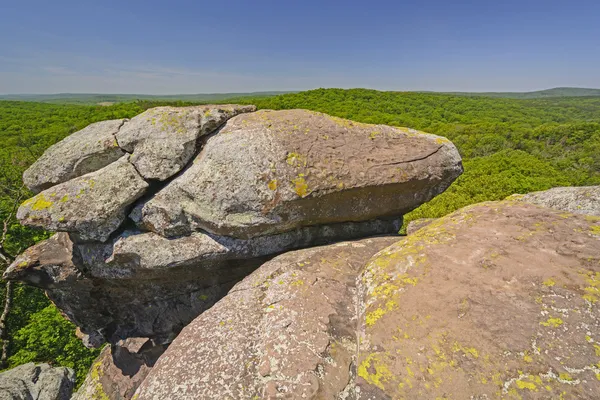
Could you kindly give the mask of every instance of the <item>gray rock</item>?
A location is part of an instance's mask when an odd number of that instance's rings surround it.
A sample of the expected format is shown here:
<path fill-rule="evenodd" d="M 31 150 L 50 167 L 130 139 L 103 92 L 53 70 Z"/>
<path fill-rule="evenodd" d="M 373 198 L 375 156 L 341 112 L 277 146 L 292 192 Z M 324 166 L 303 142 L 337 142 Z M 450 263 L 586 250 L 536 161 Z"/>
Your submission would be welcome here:
<path fill-rule="evenodd" d="M 544 191 L 534 192 L 523 195 L 514 195 L 509 197 L 510 200 L 516 200 L 569 212 L 595 216 L 600 216 L 600 186 L 589 186 L 587 187 L 557 187 Z"/>
<path fill-rule="evenodd" d="M 199 137 L 213 132 L 228 119 L 241 113 L 255 111 L 256 106 L 226 105 L 204 105 L 189 107 L 159 107 L 150 109 L 135 117 L 122 128 L 117 135 L 118 142 L 121 147 L 132 154 L 131 161 L 144 178 L 149 179 L 165 180 L 183 169 L 195 154 Z"/>
<path fill-rule="evenodd" d="M 40 193 L 34 197 L 24 202 L 18 210 L 17 216 L 23 225 L 33 226 L 55 231 L 64 231 L 76 233 L 81 240 L 94 240 L 105 241 L 121 224 L 125 219 L 129 206 L 136 200 L 141 197 L 149 186 L 140 176 L 132 165 L 127 161 L 127 155 L 117 161 L 97 171 L 90 173 L 55 186 Z"/>
<path fill-rule="evenodd" d="M 48 148 L 40 158 L 23 173 L 23 180 L 26 186 L 36 193 L 55 185 L 100 169 L 117 160 L 125 154 L 118 145 L 115 136 L 121 126 L 126 122 L 122 119 L 94 123 L 79 131 L 72 134 L 59 142 Z"/>
<path fill-rule="evenodd" d="M 285 253 L 268 262 L 233 288 L 228 295 L 185 327 L 157 362 L 134 396 L 137 400 L 172 399 L 252 399 L 257 398 L 332 399 L 345 398 L 346 386 L 354 379 L 356 358 L 356 332 L 358 322 L 356 312 L 356 276 L 373 254 L 398 240 L 398 236 L 372 238 Z"/>
<path fill-rule="evenodd" d="M 11 264 L 4 274 L 4 279 L 19 280 L 45 289 L 48 296 L 72 322 L 79 327 L 87 344 L 96 348 L 106 340 L 113 343 L 125 337 L 151 337 L 162 343 L 171 340 L 184 326 L 226 294 L 232 286 L 274 255 L 293 249 L 380 234 L 396 234 L 401 226 L 401 219 L 307 227 L 272 236 L 260 237 L 247 240 L 196 233 L 186 237 L 168 239 L 153 233 L 123 232 L 106 243 L 72 243 L 66 233 L 60 233 L 28 249 Z"/>
<path fill-rule="evenodd" d="M 73 369 L 62 367 L 52 367 L 47 364 L 40 364 L 28 363 L 0 373 L 0 400 L 70 400 L 75 382 L 75 375 Z"/>
<path fill-rule="evenodd" d="M 192 166 L 165 187 L 137 211 L 134 216 L 141 219 L 140 226 L 165 236 L 178 236 L 201 230 L 225 236 L 248 238 L 282 232 L 305 226 L 353 221 L 364 221 L 377 218 L 402 215 L 444 191 L 462 172 L 461 158 L 453 144 L 444 138 L 405 128 L 362 124 L 304 110 L 262 111 L 237 116 L 229 120 L 218 134 L 209 138 Z"/>

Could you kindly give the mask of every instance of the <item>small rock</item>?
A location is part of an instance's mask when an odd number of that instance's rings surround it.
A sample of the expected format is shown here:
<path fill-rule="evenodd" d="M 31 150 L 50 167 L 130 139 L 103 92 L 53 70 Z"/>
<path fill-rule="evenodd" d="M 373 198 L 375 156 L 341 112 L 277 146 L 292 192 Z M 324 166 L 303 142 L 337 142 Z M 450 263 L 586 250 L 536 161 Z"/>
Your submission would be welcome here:
<path fill-rule="evenodd" d="M 117 135 L 118 144 L 128 152 L 132 153 L 131 161 L 144 178 L 149 179 L 165 180 L 178 172 L 186 166 L 196 152 L 199 137 L 213 132 L 230 118 L 241 113 L 256 111 L 256 106 L 248 106 L 229 104 L 227 105 L 210 105 L 187 107 L 159 107 L 150 109 L 135 117 L 122 128 Z"/>
<path fill-rule="evenodd" d="M 17 213 L 18 219 L 25 225 L 38 227 L 54 231 L 63 231 L 75 233 L 82 240 L 89 240 L 106 241 L 112 232 L 116 230 L 125 219 L 128 208 L 134 201 L 141 197 L 149 186 L 140 176 L 128 159 L 127 155 L 117 161 L 99 170 L 57 185 L 40 193 L 22 204 Z"/>
<path fill-rule="evenodd" d="M 36 193 L 58 184 L 100 169 L 121 158 L 126 153 L 118 146 L 115 136 L 126 120 L 120 119 L 94 123 L 81 130 L 70 135 L 47 149 L 41 157 L 24 172 L 23 179 L 26 186 Z"/>
<path fill-rule="evenodd" d="M 52 367 L 47 364 L 40 364 L 28 363 L 0 373 L 0 400 L 69 400 L 73 391 L 75 380 L 75 374 L 72 369 L 63 367 Z"/>

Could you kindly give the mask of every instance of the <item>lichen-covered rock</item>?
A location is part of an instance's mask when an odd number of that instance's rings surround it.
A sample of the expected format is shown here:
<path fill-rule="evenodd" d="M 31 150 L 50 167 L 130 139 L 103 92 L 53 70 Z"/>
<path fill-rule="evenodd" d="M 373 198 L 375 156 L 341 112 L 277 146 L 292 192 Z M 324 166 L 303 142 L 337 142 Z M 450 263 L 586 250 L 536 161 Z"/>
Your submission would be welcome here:
<path fill-rule="evenodd" d="M 73 369 L 62 367 L 52 367 L 47 364 L 40 364 L 28 363 L 0 373 L 0 400 L 70 400 L 75 381 L 75 375 Z"/>
<path fill-rule="evenodd" d="M 224 295 L 237 282 L 274 255 L 284 251 L 336 241 L 398 232 L 402 220 L 375 220 L 358 223 L 348 223 L 308 227 L 276 235 L 245 240 L 198 233 L 185 237 L 169 239 L 156 234 L 124 231 L 106 243 L 72 243 L 66 233 L 60 233 L 28 249 L 11 264 L 4 275 L 4 279 L 19 280 L 45 289 L 48 296 L 81 331 L 86 345 L 97 347 L 107 340 L 113 343 L 122 338 L 139 336 L 155 338 L 159 342 L 171 340 L 183 327 Z"/>
<path fill-rule="evenodd" d="M 407 235 L 411 235 L 412 234 L 436 220 L 436 218 L 421 218 L 409 222 L 408 227 L 407 225 L 406 231 Z"/>
<path fill-rule="evenodd" d="M 124 156 L 117 161 L 99 170 L 57 185 L 40 193 L 23 203 L 19 209 L 17 215 L 22 224 L 57 231 L 65 231 L 75 233 L 82 240 L 92 240 L 105 241 L 119 227 L 126 217 L 126 213 L 133 202 L 142 196 L 149 186 L 139 175 L 133 165 L 129 163 L 128 156 Z"/>
<path fill-rule="evenodd" d="M 94 123 L 79 131 L 72 134 L 61 141 L 48 148 L 40 158 L 26 170 L 23 176 L 23 183 L 36 193 L 55 185 L 100 169 L 122 157 L 125 153 L 118 145 L 115 136 L 126 120 L 121 119 Z"/>
<path fill-rule="evenodd" d="M 256 111 L 256 106 L 228 104 L 229 105 L 208 105 L 188 107 L 159 107 L 150 109 L 132 119 L 117 133 L 117 139 L 120 146 L 128 152 L 132 153 L 131 161 L 144 178 L 149 179 L 165 180 L 183 169 L 195 154 L 199 137 L 213 132 L 230 118 L 241 113 Z"/>
<path fill-rule="evenodd" d="M 105 347 L 93 364 L 84 382 L 71 400 L 88 400 L 92 399 L 113 400 L 127 400 L 131 399 L 135 391 L 147 375 L 159 356 L 165 351 L 166 345 L 155 345 L 148 338 L 129 338 L 114 345 L 110 345 Z"/>
<path fill-rule="evenodd" d="M 534 192 L 523 195 L 513 195 L 508 198 L 538 205 L 575 213 L 597 216 L 600 216 L 600 186 L 590 186 L 586 187 L 557 187 L 544 191 Z"/>
<path fill-rule="evenodd" d="M 227 296 L 187 326 L 159 359 L 134 397 L 138 400 L 161 399 L 205 399 L 304 398 L 335 399 L 347 392 L 354 379 L 352 366 L 356 353 L 356 333 L 358 321 L 356 311 L 356 275 L 370 257 L 380 249 L 398 240 L 397 236 L 365 239 L 286 253 L 268 262 L 233 288 Z"/>
<path fill-rule="evenodd" d="M 283 232 L 304 226 L 371 219 L 402 215 L 444 191 L 462 172 L 461 158 L 453 144 L 445 138 L 408 129 L 358 123 L 304 110 L 262 111 L 239 115 L 229 120 L 217 135 L 210 137 L 190 167 L 147 202 L 135 213 L 142 227 L 165 236 L 185 235 L 198 230 L 205 230 L 220 235 L 247 238 Z"/>
<path fill-rule="evenodd" d="M 596 399 L 600 389 L 600 218 L 577 215 L 517 202 L 507 201 L 484 203 L 468 207 L 438 220 L 374 256 L 360 277 L 361 304 L 360 352 L 357 371 L 360 399 L 429 398 L 485 399 L 498 398 L 563 398 Z"/>
<path fill-rule="evenodd" d="M 600 217 L 578 215 L 513 201 L 473 205 L 438 220 L 382 250 L 365 263 L 365 259 L 391 239 L 381 238 L 286 253 L 268 262 L 232 289 L 228 295 L 188 325 L 160 358 L 137 392 L 139 400 L 199 398 L 376 399 L 455 398 L 459 399 L 524 398 L 570 398 L 595 399 L 600 391 L 600 249 Z"/>

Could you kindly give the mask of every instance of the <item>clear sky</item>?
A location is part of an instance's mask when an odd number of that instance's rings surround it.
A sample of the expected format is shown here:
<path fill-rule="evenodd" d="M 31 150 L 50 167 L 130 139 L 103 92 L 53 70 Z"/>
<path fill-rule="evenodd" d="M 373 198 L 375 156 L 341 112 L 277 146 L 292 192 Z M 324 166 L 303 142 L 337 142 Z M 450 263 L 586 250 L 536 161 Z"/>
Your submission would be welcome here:
<path fill-rule="evenodd" d="M 487 91 L 525 91 L 561 86 L 600 87 L 600 0 L 410 0 L 333 1 L 323 0 L 212 0 L 208 1 L 68 0 L 0 0 L 0 93 L 45 93 L 72 92 L 157 94 L 299 90 L 321 87 L 363 87 L 384 90 Z"/>

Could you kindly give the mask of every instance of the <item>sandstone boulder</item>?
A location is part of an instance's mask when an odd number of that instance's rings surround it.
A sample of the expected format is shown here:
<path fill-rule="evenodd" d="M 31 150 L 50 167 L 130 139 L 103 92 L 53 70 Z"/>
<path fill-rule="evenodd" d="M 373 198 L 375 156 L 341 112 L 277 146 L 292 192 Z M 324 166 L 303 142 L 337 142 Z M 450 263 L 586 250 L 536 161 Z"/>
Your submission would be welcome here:
<path fill-rule="evenodd" d="M 434 398 L 452 395 L 452 398 L 565 398 L 594 399 L 600 391 L 598 328 L 600 324 L 600 219 L 571 214 L 511 201 L 480 204 L 468 207 L 432 223 L 406 239 L 382 251 L 373 258 L 359 278 L 362 291 L 360 306 L 362 327 L 359 333 L 361 343 L 357 370 L 360 398 Z"/>
<path fill-rule="evenodd" d="M 150 109 L 132 119 L 117 133 L 117 139 L 120 146 L 128 152 L 132 153 L 131 161 L 144 178 L 149 179 L 165 180 L 183 169 L 195 154 L 199 137 L 213 132 L 228 119 L 241 113 L 256 111 L 256 106 L 230 105 L 207 105 L 188 107 L 159 107 Z"/>
<path fill-rule="evenodd" d="M 233 288 L 226 297 L 187 326 L 163 354 L 137 392 L 135 399 L 203 399 L 312 398 L 333 399 L 345 391 L 354 378 L 351 366 L 356 352 L 356 276 L 369 258 L 380 249 L 398 240 L 398 236 L 366 239 L 285 253 L 268 262 Z"/>
<path fill-rule="evenodd" d="M 210 137 L 190 167 L 144 204 L 133 216 L 142 228 L 167 236 L 187 235 L 194 231 L 203 230 L 219 235 L 246 238 L 283 232 L 306 226 L 368 220 L 402 215 L 444 191 L 462 171 L 461 159 L 454 145 L 445 138 L 408 129 L 358 123 L 304 110 L 262 111 L 239 115 L 229 120 L 217 135 Z"/>
<path fill-rule="evenodd" d="M 59 367 L 52 367 L 47 364 L 40 364 L 28 363 L 0 373 L 0 400 L 70 400 L 75 381 L 75 376 L 74 371 L 69 368 Z"/>
<path fill-rule="evenodd" d="M 270 261 L 232 289 L 228 295 L 186 327 L 161 357 L 137 391 L 137 400 L 203 398 L 241 399 L 252 398 L 323 399 L 472 398 L 570 398 L 595 399 L 600 391 L 600 338 L 598 334 L 600 323 L 600 218 L 573 214 L 513 201 L 473 205 L 438 220 L 382 250 L 365 263 L 367 257 L 391 242 L 387 237 L 286 253 Z"/>
<path fill-rule="evenodd" d="M 126 153 L 118 146 L 115 136 L 126 120 L 121 119 L 94 123 L 71 135 L 47 149 L 44 153 L 23 175 L 23 180 L 26 186 L 36 193 L 58 184 L 102 168 L 122 157 Z"/>
<path fill-rule="evenodd" d="M 548 207 L 570 212 L 589 215 L 600 216 L 600 186 L 589 186 L 587 187 L 558 187 L 543 191 L 535 192 L 522 195 L 514 195 L 508 198 L 538 205 Z"/>
<path fill-rule="evenodd" d="M 66 233 L 60 233 L 28 249 L 11 264 L 4 274 L 4 279 L 19 280 L 45 289 L 47 294 L 68 318 L 81 329 L 86 345 L 97 347 L 107 340 L 113 343 L 128 337 L 150 337 L 160 342 L 168 342 L 187 324 L 222 297 L 236 283 L 268 259 L 281 252 L 336 241 L 399 232 L 401 220 L 381 220 L 308 227 L 275 235 L 245 240 L 198 233 L 185 237 L 169 239 L 156 234 L 125 231 L 105 243 L 73 243 Z"/>
<path fill-rule="evenodd" d="M 142 196 L 149 186 L 140 176 L 134 167 L 128 160 L 128 156 L 124 156 L 117 161 L 99 170 L 60 184 L 45 190 L 22 204 L 18 211 L 17 216 L 24 225 L 39 227 L 50 230 L 73 232 L 82 240 L 94 240 L 105 241 L 119 227 L 126 217 L 126 213 L 133 202 Z"/>
<path fill-rule="evenodd" d="M 164 351 L 166 347 L 161 345 L 155 345 L 148 338 L 130 338 L 113 345 L 106 346 L 92 366 L 84 382 L 71 400 L 88 400 L 92 399 L 113 400 L 127 400 L 131 399 L 136 389 L 144 379 L 158 358 Z"/>

